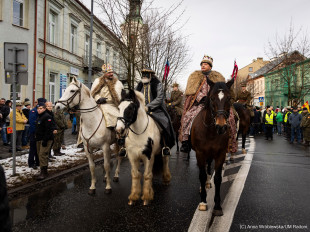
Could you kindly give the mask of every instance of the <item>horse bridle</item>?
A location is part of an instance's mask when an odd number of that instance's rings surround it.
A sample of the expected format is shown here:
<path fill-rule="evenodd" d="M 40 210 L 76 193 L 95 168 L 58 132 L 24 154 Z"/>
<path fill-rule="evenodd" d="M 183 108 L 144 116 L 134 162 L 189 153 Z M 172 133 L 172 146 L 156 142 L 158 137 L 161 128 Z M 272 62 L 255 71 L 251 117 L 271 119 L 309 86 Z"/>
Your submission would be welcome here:
<path fill-rule="evenodd" d="M 73 101 L 77 94 L 79 94 L 79 101 L 77 105 L 79 105 L 81 101 L 81 92 L 82 84 L 81 82 L 79 87 L 76 83 L 72 83 L 69 85 L 74 85 L 78 88 L 72 96 L 65 100 L 58 100 L 57 103 L 60 103 L 66 107 L 68 111 L 71 109 L 69 105 Z M 86 113 L 91 112 L 98 108 L 98 105 L 95 106 L 90 108 L 80 109 L 82 108 L 76 108 L 75 111 L 79 111 L 81 113 Z"/>
<path fill-rule="evenodd" d="M 116 119 L 122 121 L 125 126 L 125 129 L 128 129 L 133 133 L 137 135 L 141 135 L 145 132 L 148 127 L 149 123 L 149 115 L 147 115 L 147 120 L 148 118 L 147 124 L 144 130 L 140 133 L 135 132 L 131 127 L 130 129 L 130 125 L 136 121 L 136 118 L 135 120 L 133 119 L 138 117 L 134 117 L 130 120 L 129 120 L 124 117 L 119 117 Z M 137 105 L 134 105 L 136 114 L 138 114 L 138 110 L 136 106 Z M 126 135 L 121 137 L 127 137 L 128 133 L 128 130 L 126 134 Z M 133 101 L 131 100 L 126 100 L 129 101 Z"/>
<path fill-rule="evenodd" d="M 226 125 L 228 125 L 228 121 L 227 119 L 229 118 L 230 112 L 228 112 L 224 110 L 218 110 L 215 112 L 212 102 L 212 100 L 210 96 L 209 98 L 210 103 L 209 105 L 211 106 L 209 106 L 213 120 L 214 121 L 210 124 L 209 125 L 205 124 L 205 120 L 203 120 L 203 122 L 204 126 L 208 127 L 212 125 L 216 125 L 216 120 L 215 116 L 218 116 L 223 115 L 225 117 L 226 121 Z M 223 91 L 223 89 L 219 89 L 219 91 Z"/>

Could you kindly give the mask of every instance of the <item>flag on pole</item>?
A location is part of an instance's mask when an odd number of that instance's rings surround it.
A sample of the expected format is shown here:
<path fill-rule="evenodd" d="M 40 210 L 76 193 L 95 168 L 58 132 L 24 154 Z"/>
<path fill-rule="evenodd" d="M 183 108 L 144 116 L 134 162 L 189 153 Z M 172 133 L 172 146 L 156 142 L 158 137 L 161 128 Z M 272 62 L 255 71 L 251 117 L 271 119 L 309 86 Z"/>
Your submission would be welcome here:
<path fill-rule="evenodd" d="M 170 69 L 170 65 L 168 60 L 168 58 L 165 66 L 165 69 L 163 78 L 163 82 L 167 79 Z"/>
<path fill-rule="evenodd" d="M 307 108 L 309 113 L 310 111 L 310 109 L 308 101 L 305 101 L 307 102 L 303 104 L 302 108 Z"/>
<path fill-rule="evenodd" d="M 234 78 L 236 80 L 237 75 L 238 71 L 238 67 L 235 59 L 234 64 L 234 66 L 233 71 L 231 77 L 232 78 Z"/>

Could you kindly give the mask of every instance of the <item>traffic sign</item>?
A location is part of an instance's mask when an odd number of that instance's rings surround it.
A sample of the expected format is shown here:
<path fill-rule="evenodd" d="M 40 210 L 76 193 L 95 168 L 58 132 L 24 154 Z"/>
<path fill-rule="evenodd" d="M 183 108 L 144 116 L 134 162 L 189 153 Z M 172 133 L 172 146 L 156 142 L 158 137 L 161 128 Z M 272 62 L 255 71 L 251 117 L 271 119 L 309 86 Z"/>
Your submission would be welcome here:
<path fill-rule="evenodd" d="M 264 102 L 264 97 L 259 97 L 259 102 Z"/>

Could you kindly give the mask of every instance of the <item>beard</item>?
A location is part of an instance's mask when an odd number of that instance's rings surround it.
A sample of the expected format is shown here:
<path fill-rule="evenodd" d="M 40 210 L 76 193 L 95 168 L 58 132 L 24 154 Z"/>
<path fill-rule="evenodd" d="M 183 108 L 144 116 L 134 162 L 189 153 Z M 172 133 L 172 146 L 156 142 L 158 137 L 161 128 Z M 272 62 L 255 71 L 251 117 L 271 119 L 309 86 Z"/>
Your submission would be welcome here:
<path fill-rule="evenodd" d="M 142 78 L 142 80 L 141 80 L 143 84 L 149 83 L 151 79 L 152 78 Z"/>

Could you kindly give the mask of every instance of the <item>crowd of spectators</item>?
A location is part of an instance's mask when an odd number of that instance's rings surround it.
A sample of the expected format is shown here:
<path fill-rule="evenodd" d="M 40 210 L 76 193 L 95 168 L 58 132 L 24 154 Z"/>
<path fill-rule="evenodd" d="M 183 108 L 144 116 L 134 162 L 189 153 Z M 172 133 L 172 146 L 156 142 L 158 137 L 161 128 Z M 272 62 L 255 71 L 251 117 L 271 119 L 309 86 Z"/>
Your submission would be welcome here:
<path fill-rule="evenodd" d="M 295 107 L 288 107 L 282 108 L 278 107 L 274 110 L 273 106 L 267 106 L 265 109 L 258 107 L 253 108 L 254 113 L 254 117 L 252 120 L 250 130 L 250 137 L 260 134 L 264 134 L 267 140 L 273 140 L 273 136 L 276 132 L 280 136 L 284 136 L 292 145 L 295 141 L 299 144 L 304 144 L 305 146 L 309 146 L 310 138 L 310 113 L 307 108 Z"/>

